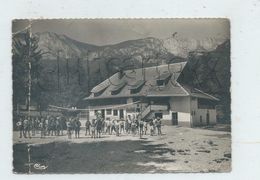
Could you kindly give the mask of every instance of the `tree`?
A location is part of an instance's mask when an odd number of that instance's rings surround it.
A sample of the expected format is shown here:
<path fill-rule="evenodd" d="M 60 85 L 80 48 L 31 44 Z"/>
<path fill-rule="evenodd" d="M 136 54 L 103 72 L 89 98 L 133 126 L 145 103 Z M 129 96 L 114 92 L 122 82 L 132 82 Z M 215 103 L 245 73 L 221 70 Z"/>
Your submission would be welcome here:
<path fill-rule="evenodd" d="M 28 94 L 29 80 L 31 77 L 31 96 L 33 101 L 39 103 L 39 99 L 41 94 L 40 77 L 40 61 L 42 57 L 43 53 L 38 47 L 38 43 L 39 39 L 35 36 L 31 36 L 29 30 L 26 30 L 25 32 L 17 34 L 13 36 L 12 50 L 13 56 L 12 55 L 13 71 L 13 105 L 19 104 L 23 104 L 28 101 L 27 94 Z"/>

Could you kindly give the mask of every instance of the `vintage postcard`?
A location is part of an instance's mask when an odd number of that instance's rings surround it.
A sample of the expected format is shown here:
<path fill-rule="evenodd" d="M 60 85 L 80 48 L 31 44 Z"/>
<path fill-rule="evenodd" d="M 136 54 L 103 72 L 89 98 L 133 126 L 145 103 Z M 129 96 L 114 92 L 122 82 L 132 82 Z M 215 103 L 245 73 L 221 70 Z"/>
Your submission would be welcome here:
<path fill-rule="evenodd" d="M 165 19 L 17 19 L 12 22 L 13 109 L 13 172 L 20 174 L 63 174 L 82 173 L 86 174 L 123 173 L 151 173 L 230 172 L 232 159 L 231 152 L 231 135 L 230 48 L 230 23 L 228 19 L 214 18 L 210 19 Z"/>

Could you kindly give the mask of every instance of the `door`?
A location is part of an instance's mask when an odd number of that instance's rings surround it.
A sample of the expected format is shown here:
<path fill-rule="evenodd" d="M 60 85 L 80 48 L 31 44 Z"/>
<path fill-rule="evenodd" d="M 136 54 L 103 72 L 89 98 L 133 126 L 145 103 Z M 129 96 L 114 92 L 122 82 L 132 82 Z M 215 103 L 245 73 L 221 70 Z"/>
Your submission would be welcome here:
<path fill-rule="evenodd" d="M 124 113 L 123 109 L 120 109 L 119 116 L 121 118 L 119 119 L 124 118 Z"/>
<path fill-rule="evenodd" d="M 206 115 L 206 122 L 208 126 L 210 121 L 209 111 Z"/>
<path fill-rule="evenodd" d="M 172 113 L 172 125 L 178 125 L 178 114 L 179 113 L 176 112 Z"/>

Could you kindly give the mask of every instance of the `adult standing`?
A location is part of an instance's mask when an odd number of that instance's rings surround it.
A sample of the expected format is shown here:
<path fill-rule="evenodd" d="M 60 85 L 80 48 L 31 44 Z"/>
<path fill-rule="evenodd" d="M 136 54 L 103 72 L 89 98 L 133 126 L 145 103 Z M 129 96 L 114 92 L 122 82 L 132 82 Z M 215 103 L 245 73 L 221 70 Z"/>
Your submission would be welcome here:
<path fill-rule="evenodd" d="M 87 119 L 87 121 L 85 123 L 85 127 L 86 131 L 85 132 L 85 137 L 87 134 L 87 132 L 89 136 L 90 134 L 90 129 L 91 123 L 89 119 Z"/>
<path fill-rule="evenodd" d="M 27 135 L 28 133 L 28 137 L 31 138 L 30 131 L 30 125 L 28 117 L 26 117 L 23 122 L 24 128 L 24 137 L 27 138 Z"/>
<path fill-rule="evenodd" d="M 96 124 L 96 120 L 94 119 L 92 119 L 91 124 L 91 128 L 90 126 L 91 130 L 91 138 L 95 138 L 95 132 Z"/>
<path fill-rule="evenodd" d="M 71 133 L 72 127 L 72 119 L 69 119 L 66 124 L 67 126 L 67 131 L 68 139 L 71 139 L 71 135 L 72 131 Z"/>
<path fill-rule="evenodd" d="M 120 125 L 120 121 L 118 119 L 115 123 L 115 126 L 116 136 L 119 136 Z"/>
<path fill-rule="evenodd" d="M 144 129 L 144 123 L 141 119 L 139 115 L 138 117 L 139 121 L 138 125 L 139 123 L 139 130 L 140 138 L 142 138 L 144 131 L 143 127 Z"/>
<path fill-rule="evenodd" d="M 81 123 L 78 117 L 77 119 L 76 117 L 75 122 L 75 138 L 79 138 L 80 136 L 80 131 Z"/>
<path fill-rule="evenodd" d="M 156 126 L 158 134 L 159 135 L 163 134 L 161 132 L 161 121 L 160 117 L 157 117 L 156 124 Z"/>
<path fill-rule="evenodd" d="M 154 119 L 150 120 L 149 124 L 150 128 L 150 136 L 153 136 L 154 134 L 154 124 L 153 120 Z"/>
<path fill-rule="evenodd" d="M 41 118 L 41 120 L 39 124 L 40 132 L 41 139 L 42 138 L 46 137 L 45 136 L 45 122 L 44 118 Z"/>
<path fill-rule="evenodd" d="M 35 136 L 36 134 L 36 121 L 35 117 L 32 117 L 30 120 L 30 127 L 32 132 L 32 136 Z"/>
<path fill-rule="evenodd" d="M 121 118 L 119 124 L 120 122 L 120 135 L 123 131 L 123 134 L 125 132 L 124 127 L 125 129 L 125 125 L 124 122 L 125 122 L 123 118 Z"/>
<path fill-rule="evenodd" d="M 18 126 L 19 134 L 20 134 L 19 138 L 22 138 L 24 134 L 24 129 L 22 117 L 20 117 L 18 122 L 16 124 L 17 128 Z"/>
<path fill-rule="evenodd" d="M 96 118 L 97 116 L 96 122 L 97 120 L 96 125 L 97 137 L 100 138 L 101 137 L 102 127 L 102 119 L 101 114 L 97 113 Z"/>
<path fill-rule="evenodd" d="M 116 130 L 115 123 L 116 123 L 114 119 L 113 118 L 111 125 L 111 134 L 113 134 L 113 130 L 116 134 Z"/>

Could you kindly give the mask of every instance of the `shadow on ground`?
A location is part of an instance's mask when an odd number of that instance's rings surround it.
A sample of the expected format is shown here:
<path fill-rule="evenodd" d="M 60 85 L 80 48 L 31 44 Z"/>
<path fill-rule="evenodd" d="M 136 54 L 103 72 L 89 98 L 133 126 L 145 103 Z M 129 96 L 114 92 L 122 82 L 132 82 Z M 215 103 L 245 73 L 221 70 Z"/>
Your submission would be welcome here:
<path fill-rule="evenodd" d="M 36 170 L 32 165 L 31 169 L 33 173 L 146 173 L 151 171 L 156 172 L 162 172 L 162 170 L 158 170 L 153 166 L 143 166 L 137 165 L 152 162 L 159 163 L 170 162 L 174 162 L 176 161 L 163 158 L 157 158 L 165 153 L 169 153 L 174 156 L 176 151 L 168 148 L 167 148 L 162 145 L 152 145 L 147 141 L 132 141 L 128 140 L 126 141 L 111 141 L 75 144 L 76 143 L 57 142 L 39 145 L 31 147 L 30 155 L 32 163 L 38 163 L 49 166 L 44 170 Z M 24 165 L 28 162 L 28 153 L 27 144 L 16 144 L 13 146 L 14 152 L 13 156 L 14 158 L 13 164 L 15 173 L 28 173 L 28 166 Z"/>

